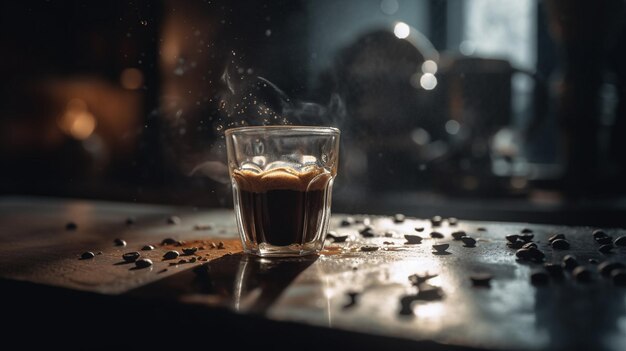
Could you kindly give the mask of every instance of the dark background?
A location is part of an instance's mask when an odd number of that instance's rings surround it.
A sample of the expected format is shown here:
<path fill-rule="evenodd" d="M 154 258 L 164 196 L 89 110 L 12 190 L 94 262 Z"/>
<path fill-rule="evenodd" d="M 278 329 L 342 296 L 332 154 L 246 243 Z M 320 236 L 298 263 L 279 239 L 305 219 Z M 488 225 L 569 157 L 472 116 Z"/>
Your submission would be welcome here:
<path fill-rule="evenodd" d="M 587 1 L 398 0 L 334 1 L 43 1 L 3 2 L 0 6 L 0 194 L 55 196 L 210 207 L 232 205 L 229 185 L 199 166 L 208 161 L 225 162 L 223 130 L 242 124 L 330 124 L 342 129 L 341 165 L 334 193 L 334 212 L 396 213 L 420 216 L 443 215 L 470 218 L 620 226 L 625 211 L 626 49 L 624 2 L 619 0 Z M 247 87 L 260 76 L 270 80 L 290 98 L 287 108 L 275 90 L 257 92 L 258 102 L 273 111 L 268 121 L 251 108 L 238 115 L 233 104 L 244 99 Z M 400 22 L 412 28 L 405 39 Z M 436 63 L 436 72 L 424 64 L 425 59 Z"/>

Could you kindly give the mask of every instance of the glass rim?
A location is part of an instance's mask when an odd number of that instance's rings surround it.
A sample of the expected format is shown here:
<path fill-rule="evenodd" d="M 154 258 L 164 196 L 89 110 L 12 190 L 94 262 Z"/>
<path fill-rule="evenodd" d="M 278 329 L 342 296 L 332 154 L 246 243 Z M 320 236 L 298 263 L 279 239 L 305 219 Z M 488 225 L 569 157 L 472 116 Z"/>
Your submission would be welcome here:
<path fill-rule="evenodd" d="M 316 135 L 340 135 L 340 129 L 333 127 L 315 126 L 293 125 L 280 125 L 278 126 L 250 126 L 230 128 L 225 131 L 225 136 L 230 136 L 234 134 L 250 134 L 261 133 L 284 132 L 292 132 Z"/>

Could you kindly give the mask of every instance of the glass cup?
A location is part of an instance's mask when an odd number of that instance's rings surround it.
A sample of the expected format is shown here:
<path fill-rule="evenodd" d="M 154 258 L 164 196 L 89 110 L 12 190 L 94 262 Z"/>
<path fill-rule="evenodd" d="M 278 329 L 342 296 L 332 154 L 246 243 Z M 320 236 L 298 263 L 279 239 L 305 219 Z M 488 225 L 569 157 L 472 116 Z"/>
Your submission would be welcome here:
<path fill-rule="evenodd" d="M 287 126 L 262 126 L 229 129 L 225 132 L 230 176 L 233 187 L 234 206 L 238 228 L 243 246 L 244 252 L 264 257 L 277 256 L 299 256 L 318 253 L 323 247 L 330 217 L 332 188 L 333 182 L 337 172 L 340 130 L 328 127 Z"/>

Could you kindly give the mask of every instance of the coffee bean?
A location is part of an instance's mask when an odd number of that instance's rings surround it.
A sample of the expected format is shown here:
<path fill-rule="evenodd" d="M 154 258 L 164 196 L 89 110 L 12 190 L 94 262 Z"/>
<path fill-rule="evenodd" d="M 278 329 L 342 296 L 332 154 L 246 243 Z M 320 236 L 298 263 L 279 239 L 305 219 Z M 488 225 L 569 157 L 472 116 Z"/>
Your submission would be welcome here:
<path fill-rule="evenodd" d="M 534 248 L 537 249 L 538 247 L 536 243 L 532 242 L 528 242 L 528 243 L 523 244 L 521 248 L 526 249 Z"/>
<path fill-rule="evenodd" d="M 404 214 L 395 214 L 393 217 L 394 224 L 395 223 L 403 223 L 405 221 L 406 217 Z"/>
<path fill-rule="evenodd" d="M 579 266 L 574 269 L 572 273 L 577 282 L 587 283 L 591 281 L 592 279 L 592 272 L 588 269 L 583 266 Z"/>
<path fill-rule="evenodd" d="M 115 241 L 114 242 L 115 246 L 126 246 L 126 241 L 122 239 L 117 238 L 113 240 Z"/>
<path fill-rule="evenodd" d="M 488 230 L 484 227 L 478 227 L 476 230 L 478 231 L 485 232 Z"/>
<path fill-rule="evenodd" d="M 562 263 L 562 267 L 568 270 L 572 270 L 579 266 L 578 260 L 573 256 L 571 255 L 567 255 L 563 258 Z"/>
<path fill-rule="evenodd" d="M 138 252 L 127 252 L 129 253 L 124 253 L 122 256 L 123 260 L 127 262 L 133 262 L 137 260 L 140 256 L 140 253 Z"/>
<path fill-rule="evenodd" d="M 613 245 L 611 244 L 607 244 L 600 246 L 598 249 L 598 251 L 602 253 L 607 254 L 611 252 L 613 248 Z"/>
<path fill-rule="evenodd" d="M 167 223 L 173 225 L 177 225 L 181 223 L 181 218 L 177 216 L 171 216 L 167 219 Z"/>
<path fill-rule="evenodd" d="M 380 248 L 377 246 L 373 246 L 374 245 L 370 246 L 362 246 L 360 249 L 361 251 L 366 252 L 371 252 L 376 251 Z"/>
<path fill-rule="evenodd" d="M 626 246 L 626 236 L 621 236 L 617 238 L 614 243 L 615 246 Z"/>
<path fill-rule="evenodd" d="M 376 236 L 375 235 L 374 230 L 375 229 L 371 226 L 368 225 L 363 228 L 364 229 L 359 230 L 359 232 L 362 236 L 367 238 Z"/>
<path fill-rule="evenodd" d="M 616 269 L 618 270 L 614 270 L 611 274 L 612 281 L 614 285 L 619 286 L 626 286 L 626 270 L 624 269 Z"/>
<path fill-rule="evenodd" d="M 430 233 L 430 236 L 433 238 L 438 238 L 436 239 L 444 238 L 444 235 L 443 234 L 439 232 L 434 231 Z"/>
<path fill-rule="evenodd" d="M 430 220 L 431 222 L 431 226 L 436 227 L 441 225 L 443 220 L 441 216 L 435 215 L 437 216 L 433 216 Z"/>
<path fill-rule="evenodd" d="M 126 225 L 132 225 L 136 223 L 136 221 L 134 217 L 127 217 L 125 221 Z"/>
<path fill-rule="evenodd" d="M 531 273 L 530 277 L 531 283 L 532 284 L 536 286 L 546 285 L 549 281 L 549 274 L 543 271 L 536 271 L 532 273 Z"/>
<path fill-rule="evenodd" d="M 334 238 L 334 242 L 337 243 L 341 243 L 345 242 L 348 238 L 350 236 L 345 235 L 343 236 L 337 236 Z"/>
<path fill-rule="evenodd" d="M 185 255 L 192 255 L 196 253 L 198 249 L 197 247 L 192 247 L 188 248 L 183 248 L 182 250 Z"/>
<path fill-rule="evenodd" d="M 354 225 L 354 218 L 350 217 L 345 217 L 347 218 L 342 219 L 340 223 L 340 226 L 343 227 L 347 227 L 352 225 L 353 223 Z"/>
<path fill-rule="evenodd" d="M 549 273 L 548 274 L 554 278 L 562 278 L 563 276 L 563 268 L 561 265 L 553 263 L 548 263 L 544 264 L 544 266 L 545 270 Z"/>
<path fill-rule="evenodd" d="M 439 300 L 443 297 L 443 292 L 441 288 L 424 283 L 418 286 L 419 291 L 416 296 L 416 300 L 432 301 Z"/>
<path fill-rule="evenodd" d="M 95 254 L 97 255 L 101 255 L 104 253 L 101 251 L 99 251 Z"/>
<path fill-rule="evenodd" d="M 533 233 L 533 230 L 532 230 L 528 228 L 523 228 L 521 231 L 521 233 L 525 234 L 532 233 Z"/>
<path fill-rule="evenodd" d="M 417 235 L 404 235 L 405 239 L 407 240 L 406 244 L 421 244 L 423 238 Z"/>
<path fill-rule="evenodd" d="M 224 242 L 220 241 L 219 243 L 218 241 L 217 248 L 218 249 L 224 249 L 225 247 L 225 246 Z"/>
<path fill-rule="evenodd" d="M 335 239 L 337 235 L 336 232 L 332 231 L 328 231 L 326 235 L 326 237 L 333 240 L 334 242 L 334 238 Z"/>
<path fill-rule="evenodd" d="M 449 225 L 452 226 L 454 226 L 458 224 L 458 219 L 454 217 L 449 217 L 447 220 Z"/>
<path fill-rule="evenodd" d="M 152 245 L 144 245 L 142 248 L 143 251 L 148 251 L 153 250 L 156 248 Z"/>
<path fill-rule="evenodd" d="M 598 266 L 598 270 L 601 274 L 602 276 L 609 277 L 614 270 L 619 269 L 626 269 L 626 266 L 620 262 L 616 262 L 604 261 Z"/>
<path fill-rule="evenodd" d="M 190 264 L 191 263 L 195 263 L 197 260 L 197 258 L 195 257 L 193 257 L 189 259 Z"/>
<path fill-rule="evenodd" d="M 143 258 L 141 259 L 137 259 L 139 260 L 135 261 L 135 266 L 138 268 L 146 268 L 152 266 L 153 264 L 152 260 L 151 260 L 147 258 Z"/>
<path fill-rule="evenodd" d="M 391 238 L 395 236 L 395 232 L 391 231 L 386 231 L 388 232 L 385 232 L 384 236 L 388 238 Z"/>
<path fill-rule="evenodd" d="M 529 249 L 520 249 L 516 251 L 516 256 L 517 258 L 522 260 L 526 260 L 530 259 L 530 256 Z"/>
<path fill-rule="evenodd" d="M 474 238 L 467 236 L 463 237 L 461 239 L 466 247 L 475 247 L 476 244 L 476 240 Z"/>
<path fill-rule="evenodd" d="M 471 281 L 473 286 L 477 286 L 488 287 L 490 286 L 490 283 L 493 277 L 491 274 L 487 273 L 476 273 L 478 274 L 473 274 L 469 277 Z"/>
<path fill-rule="evenodd" d="M 520 239 L 526 242 L 530 242 L 534 238 L 534 234 L 528 233 L 524 234 L 522 234 L 520 235 Z"/>
<path fill-rule="evenodd" d="M 592 236 L 597 240 L 599 238 L 608 237 L 608 236 L 603 230 L 599 229 L 592 231 Z"/>
<path fill-rule="evenodd" d="M 438 274 L 429 274 L 427 271 L 426 273 L 422 275 L 418 274 L 414 274 L 409 276 L 408 278 L 412 285 L 417 286 L 418 286 L 423 283 L 430 279 L 434 278 L 438 276 Z"/>
<path fill-rule="evenodd" d="M 556 240 L 561 239 L 565 239 L 565 235 L 561 233 L 553 235 L 547 240 L 551 243 Z"/>
<path fill-rule="evenodd" d="M 423 227 L 415 227 L 414 230 L 418 232 L 423 232 L 425 228 Z"/>
<path fill-rule="evenodd" d="M 383 241 L 383 244 L 386 245 L 393 245 L 396 243 L 388 241 Z"/>
<path fill-rule="evenodd" d="M 563 239 L 557 239 L 552 242 L 552 248 L 558 250 L 566 250 L 570 248 L 570 246 L 569 242 Z"/>
<path fill-rule="evenodd" d="M 347 295 L 349 299 L 348 303 L 343 306 L 343 309 L 348 309 L 354 307 L 357 303 L 357 298 L 359 294 L 360 293 L 354 292 L 347 292 L 346 295 Z"/>
<path fill-rule="evenodd" d="M 217 248 L 217 244 L 213 242 L 212 241 L 209 245 L 212 249 L 216 249 Z"/>
<path fill-rule="evenodd" d="M 81 254 L 81 259 L 90 259 L 95 257 L 95 254 L 93 252 L 89 251 L 88 251 Z"/>
<path fill-rule="evenodd" d="M 523 246 L 527 244 L 523 240 L 519 239 L 518 238 L 515 242 L 511 243 L 512 242 L 507 243 L 507 246 L 510 248 L 515 249 L 519 249 L 523 247 Z M 532 243 L 527 243 L 530 244 Z"/>
<path fill-rule="evenodd" d="M 536 248 L 532 248 L 524 249 L 524 248 L 517 251 L 516 254 L 517 257 L 522 260 L 530 260 L 539 262 L 543 260 L 545 258 L 545 254 L 541 251 Z"/>
<path fill-rule="evenodd" d="M 505 237 L 508 242 L 511 243 L 515 243 L 519 239 L 519 235 L 515 234 L 511 235 L 508 235 Z"/>
<path fill-rule="evenodd" d="M 178 261 L 178 264 L 184 264 L 189 262 L 185 259 L 182 259 Z"/>
<path fill-rule="evenodd" d="M 441 244 L 433 244 L 432 247 L 437 252 L 441 253 L 446 251 L 449 248 L 449 244 L 445 243 Z"/>
<path fill-rule="evenodd" d="M 177 243 L 177 240 L 176 240 L 172 238 L 166 238 L 162 240 L 161 244 L 164 245 L 172 245 Z"/>
<path fill-rule="evenodd" d="M 452 233 L 451 232 L 451 237 L 452 236 L 454 240 L 461 240 L 462 237 L 467 236 L 466 232 L 464 231 L 456 231 Z"/>
<path fill-rule="evenodd" d="M 180 252 L 173 250 L 169 250 L 171 251 L 167 251 L 163 256 L 163 258 L 167 260 L 174 259 L 178 258 L 180 254 L 178 253 Z"/>
<path fill-rule="evenodd" d="M 606 236 L 608 237 L 600 237 L 596 239 L 595 239 L 598 244 L 603 245 L 612 244 L 612 241 L 613 243 L 612 237 Z"/>
<path fill-rule="evenodd" d="M 77 225 L 76 223 L 72 222 L 68 222 L 65 227 L 67 229 L 65 230 L 71 231 L 76 230 L 78 226 Z"/>

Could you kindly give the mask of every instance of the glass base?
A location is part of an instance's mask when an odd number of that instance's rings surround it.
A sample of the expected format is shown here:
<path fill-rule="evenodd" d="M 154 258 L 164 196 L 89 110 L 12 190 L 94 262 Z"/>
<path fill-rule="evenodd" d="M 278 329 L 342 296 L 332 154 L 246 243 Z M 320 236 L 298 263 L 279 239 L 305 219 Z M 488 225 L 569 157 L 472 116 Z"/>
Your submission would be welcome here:
<path fill-rule="evenodd" d="M 258 246 L 244 249 L 245 253 L 262 257 L 292 257 L 313 255 L 318 254 L 320 250 L 319 246 L 312 243 L 302 245 L 300 244 L 294 244 L 286 246 L 276 246 L 265 243 L 258 244 Z"/>

